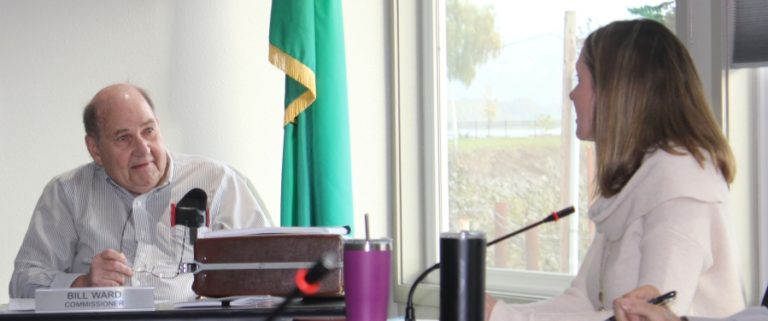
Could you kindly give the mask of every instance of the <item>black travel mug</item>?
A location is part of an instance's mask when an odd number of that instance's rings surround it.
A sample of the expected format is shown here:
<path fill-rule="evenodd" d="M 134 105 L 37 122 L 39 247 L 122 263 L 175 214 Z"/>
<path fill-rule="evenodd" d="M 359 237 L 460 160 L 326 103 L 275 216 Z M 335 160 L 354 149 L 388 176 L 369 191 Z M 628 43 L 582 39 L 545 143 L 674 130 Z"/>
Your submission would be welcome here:
<path fill-rule="evenodd" d="M 451 232 L 440 234 L 440 321 L 484 321 L 485 263 L 485 234 L 481 232 L 463 231 L 457 233 Z"/>

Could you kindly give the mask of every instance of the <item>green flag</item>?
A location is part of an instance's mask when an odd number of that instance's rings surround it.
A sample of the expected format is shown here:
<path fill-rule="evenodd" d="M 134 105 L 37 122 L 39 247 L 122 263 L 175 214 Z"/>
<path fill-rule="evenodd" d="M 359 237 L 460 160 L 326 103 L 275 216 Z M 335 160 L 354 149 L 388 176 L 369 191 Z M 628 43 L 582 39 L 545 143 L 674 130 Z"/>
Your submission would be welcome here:
<path fill-rule="evenodd" d="M 281 226 L 330 226 L 353 225 L 348 109 L 346 82 L 345 51 L 341 0 L 272 0 L 269 39 L 269 61 L 285 73 L 285 100 L 284 139 L 282 173 Z"/>

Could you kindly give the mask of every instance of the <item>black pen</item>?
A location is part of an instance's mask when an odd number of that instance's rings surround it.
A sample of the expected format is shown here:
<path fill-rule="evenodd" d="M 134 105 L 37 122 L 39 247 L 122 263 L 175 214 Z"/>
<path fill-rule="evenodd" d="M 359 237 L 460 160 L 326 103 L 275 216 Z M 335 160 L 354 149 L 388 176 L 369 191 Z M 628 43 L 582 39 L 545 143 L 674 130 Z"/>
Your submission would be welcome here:
<path fill-rule="evenodd" d="M 649 304 L 658 305 L 663 305 L 674 299 L 676 296 L 676 291 L 670 291 L 666 293 L 653 298 L 647 301 Z M 611 318 L 606 319 L 606 321 L 616 321 L 615 316 L 609 317 Z"/>

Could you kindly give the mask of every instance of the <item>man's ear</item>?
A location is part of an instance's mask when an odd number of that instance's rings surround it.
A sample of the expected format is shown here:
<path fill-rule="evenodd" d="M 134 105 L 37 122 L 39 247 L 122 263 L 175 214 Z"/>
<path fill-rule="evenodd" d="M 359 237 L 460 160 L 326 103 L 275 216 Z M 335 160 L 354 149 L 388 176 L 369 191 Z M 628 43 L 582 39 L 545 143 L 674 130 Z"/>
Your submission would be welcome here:
<path fill-rule="evenodd" d="M 102 161 L 99 148 L 98 147 L 98 139 L 90 135 L 86 135 L 85 138 L 85 142 L 89 153 L 93 159 L 97 164 L 101 166 L 102 165 Z"/>

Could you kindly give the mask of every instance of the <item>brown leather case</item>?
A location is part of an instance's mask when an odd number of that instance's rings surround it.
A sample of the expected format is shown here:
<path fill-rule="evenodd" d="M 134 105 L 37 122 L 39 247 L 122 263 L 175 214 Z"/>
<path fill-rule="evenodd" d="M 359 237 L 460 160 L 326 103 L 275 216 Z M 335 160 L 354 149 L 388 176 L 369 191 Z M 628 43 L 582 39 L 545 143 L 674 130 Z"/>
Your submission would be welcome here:
<path fill-rule="evenodd" d="M 268 234 L 251 236 L 198 239 L 195 244 L 194 252 L 196 261 L 202 264 L 211 263 L 238 263 L 315 262 L 325 253 L 332 251 L 336 253 L 338 258 L 343 257 L 343 245 L 341 235 L 290 234 Z M 287 296 L 295 287 L 295 280 L 296 269 L 251 269 L 247 270 L 204 270 L 195 274 L 192 290 L 199 295 L 210 297 L 221 297 L 239 295 L 264 295 Z M 322 279 L 319 292 L 315 296 L 335 297 L 343 295 L 343 286 L 342 269 L 335 269 Z"/>

